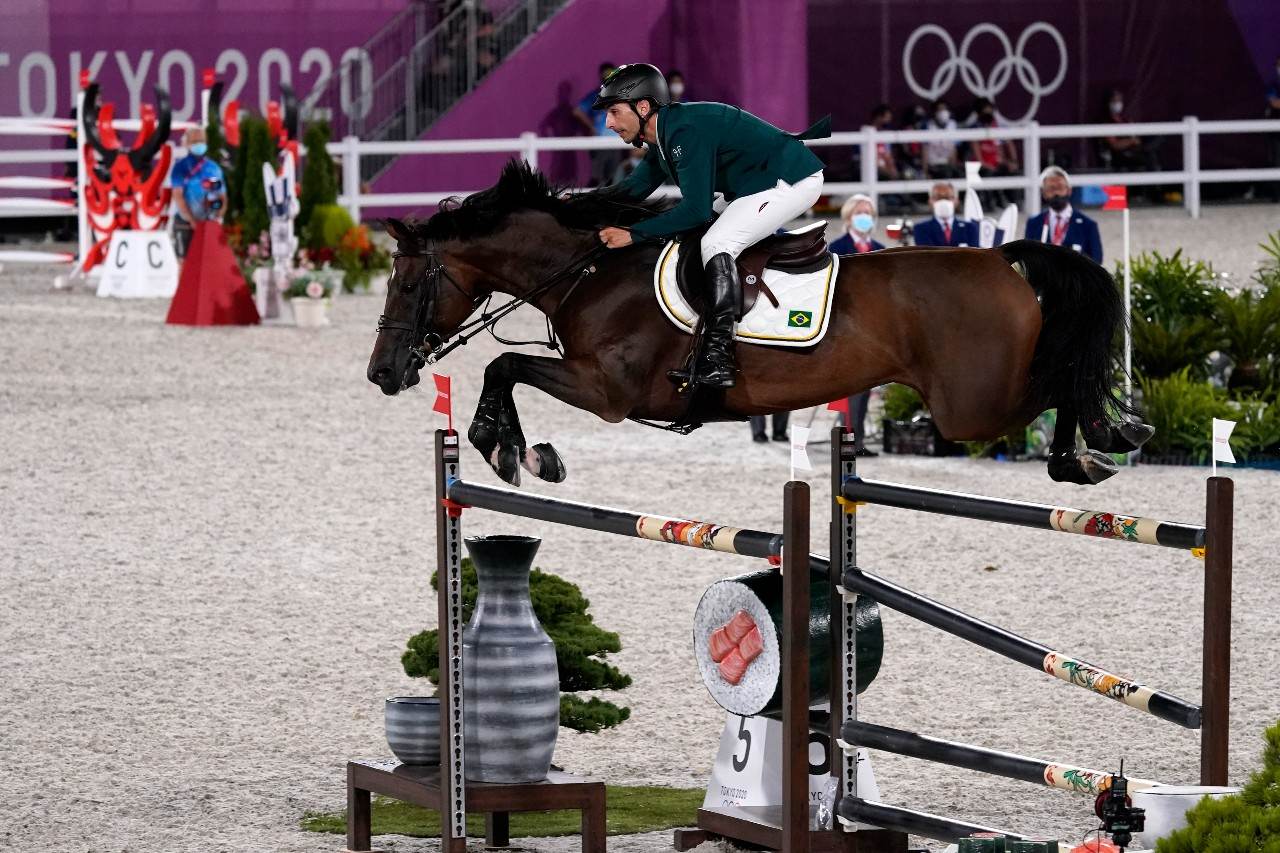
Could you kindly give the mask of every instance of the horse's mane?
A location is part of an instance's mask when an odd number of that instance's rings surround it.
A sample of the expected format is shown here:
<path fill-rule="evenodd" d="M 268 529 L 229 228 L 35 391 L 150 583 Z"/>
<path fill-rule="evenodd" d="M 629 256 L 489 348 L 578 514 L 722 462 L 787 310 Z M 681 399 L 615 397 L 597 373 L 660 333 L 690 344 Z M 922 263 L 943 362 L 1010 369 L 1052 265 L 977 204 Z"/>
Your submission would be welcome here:
<path fill-rule="evenodd" d="M 637 201 L 611 188 L 563 196 L 564 189 L 550 183 L 545 175 L 521 159 L 513 159 L 505 165 L 495 186 L 460 199 L 453 197 L 442 202 L 438 212 L 425 221 L 414 223 L 415 234 L 422 240 L 466 240 L 486 236 L 496 231 L 509 215 L 522 210 L 540 211 L 551 214 L 564 228 L 594 230 L 607 226 L 625 227 L 657 214 L 670 205 L 668 200 Z"/>

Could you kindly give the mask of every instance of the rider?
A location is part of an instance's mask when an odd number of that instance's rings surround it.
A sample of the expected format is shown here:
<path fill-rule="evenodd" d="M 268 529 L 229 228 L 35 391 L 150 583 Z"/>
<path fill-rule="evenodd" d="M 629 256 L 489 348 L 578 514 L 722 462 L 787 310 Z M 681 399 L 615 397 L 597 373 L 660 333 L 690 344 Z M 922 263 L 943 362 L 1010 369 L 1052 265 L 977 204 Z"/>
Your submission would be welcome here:
<path fill-rule="evenodd" d="M 732 388 L 737 369 L 732 350 L 735 319 L 742 298 L 735 260 L 742 251 L 810 209 L 817 200 L 823 187 L 823 164 L 800 140 L 830 136 L 829 116 L 799 135 L 787 133 L 737 107 L 713 102 L 672 103 L 665 78 L 655 66 L 638 63 L 621 66 L 605 79 L 592 108 L 607 110 L 606 126 L 635 147 L 648 146 L 646 157 L 616 190 L 635 198 L 646 198 L 670 176 L 680 187 L 682 199 L 678 205 L 628 229 L 605 227 L 598 236 L 610 249 L 630 245 L 634 238 L 668 238 L 703 225 L 714 217 L 714 195 L 722 193 L 728 204 L 702 238 L 701 252 L 709 293 L 702 358 L 695 367 L 695 382 L 719 388 Z"/>

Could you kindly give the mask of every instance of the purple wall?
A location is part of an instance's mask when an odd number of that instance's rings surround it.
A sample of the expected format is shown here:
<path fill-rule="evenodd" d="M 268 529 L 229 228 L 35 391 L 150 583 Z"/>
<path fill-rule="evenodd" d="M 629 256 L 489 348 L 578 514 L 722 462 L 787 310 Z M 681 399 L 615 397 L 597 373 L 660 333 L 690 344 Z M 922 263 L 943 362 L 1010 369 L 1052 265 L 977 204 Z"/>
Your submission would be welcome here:
<path fill-rule="evenodd" d="M 679 68 L 686 76 L 689 100 L 728 100 L 790 130 L 804 129 L 808 117 L 805 0 L 779 0 L 768 4 L 769 14 L 760 15 L 761 0 L 700 0 L 695 4 L 676 0 L 574 0 L 423 136 L 428 139 L 515 137 L 528 130 L 544 135 L 578 135 L 581 129 L 570 115 L 578 100 L 598 86 L 597 67 L 600 61 L 627 62 L 648 61 L 664 69 Z M 376 191 L 450 192 L 490 186 L 508 155 L 432 155 L 402 157 L 374 183 Z M 538 165 L 559 182 L 576 183 L 587 178 L 586 153 L 543 154 Z"/>

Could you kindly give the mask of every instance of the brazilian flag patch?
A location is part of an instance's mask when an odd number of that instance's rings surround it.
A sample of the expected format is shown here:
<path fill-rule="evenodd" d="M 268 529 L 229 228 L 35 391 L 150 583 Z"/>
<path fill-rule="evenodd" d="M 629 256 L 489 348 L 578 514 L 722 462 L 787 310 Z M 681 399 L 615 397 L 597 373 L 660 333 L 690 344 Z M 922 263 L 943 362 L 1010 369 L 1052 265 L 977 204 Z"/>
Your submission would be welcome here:
<path fill-rule="evenodd" d="M 812 312 L 808 311 L 793 310 L 789 313 L 788 320 L 788 327 L 793 328 L 811 328 L 813 316 Z"/>

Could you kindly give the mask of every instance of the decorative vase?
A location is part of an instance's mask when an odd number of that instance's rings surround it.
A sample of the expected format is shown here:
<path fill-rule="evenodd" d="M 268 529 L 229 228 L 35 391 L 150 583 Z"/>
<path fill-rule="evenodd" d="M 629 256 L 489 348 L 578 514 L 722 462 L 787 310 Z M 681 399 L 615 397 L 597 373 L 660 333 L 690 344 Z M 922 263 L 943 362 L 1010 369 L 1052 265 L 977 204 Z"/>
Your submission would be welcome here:
<path fill-rule="evenodd" d="M 404 765 L 438 765 L 440 760 L 440 699 L 423 697 L 396 697 L 385 700 L 385 732 L 388 743 L 393 753 Z"/>
<path fill-rule="evenodd" d="M 558 733 L 560 688 L 555 646 L 536 618 L 530 597 L 529 576 L 540 539 L 517 536 L 470 537 L 464 541 L 477 570 L 478 594 L 472 617 L 463 632 L 464 737 L 467 780 L 496 783 L 519 783 L 540 781 L 547 778 Z"/>
<path fill-rule="evenodd" d="M 328 313 L 328 299 L 314 299 L 310 297 L 294 297 L 289 300 L 295 319 L 295 324 L 299 327 L 313 328 L 329 325 Z"/>

